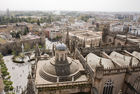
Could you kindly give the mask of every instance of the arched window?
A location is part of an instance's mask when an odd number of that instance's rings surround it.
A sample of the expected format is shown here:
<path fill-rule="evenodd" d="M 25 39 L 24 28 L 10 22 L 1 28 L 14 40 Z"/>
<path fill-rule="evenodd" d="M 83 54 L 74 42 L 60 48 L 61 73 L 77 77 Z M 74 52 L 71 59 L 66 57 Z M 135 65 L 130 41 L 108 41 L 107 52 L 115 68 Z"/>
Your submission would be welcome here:
<path fill-rule="evenodd" d="M 113 82 L 111 80 L 107 80 L 109 81 L 106 81 L 104 85 L 103 94 L 114 94 L 112 93 L 113 91 Z"/>
<path fill-rule="evenodd" d="M 140 91 L 140 77 L 137 77 L 134 83 L 134 85 L 133 85 L 136 91 Z"/>

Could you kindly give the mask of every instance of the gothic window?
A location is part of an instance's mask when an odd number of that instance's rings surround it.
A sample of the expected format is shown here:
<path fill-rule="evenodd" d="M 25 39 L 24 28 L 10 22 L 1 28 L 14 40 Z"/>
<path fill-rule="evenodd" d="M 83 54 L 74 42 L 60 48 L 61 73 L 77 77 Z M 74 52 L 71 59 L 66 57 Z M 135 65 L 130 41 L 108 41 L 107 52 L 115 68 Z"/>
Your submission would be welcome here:
<path fill-rule="evenodd" d="M 140 77 L 137 77 L 137 78 L 134 83 L 134 88 L 137 90 L 135 91 L 140 91 Z"/>
<path fill-rule="evenodd" d="M 107 80 L 109 81 L 106 81 L 104 85 L 103 94 L 113 94 L 113 82 L 111 80 Z"/>

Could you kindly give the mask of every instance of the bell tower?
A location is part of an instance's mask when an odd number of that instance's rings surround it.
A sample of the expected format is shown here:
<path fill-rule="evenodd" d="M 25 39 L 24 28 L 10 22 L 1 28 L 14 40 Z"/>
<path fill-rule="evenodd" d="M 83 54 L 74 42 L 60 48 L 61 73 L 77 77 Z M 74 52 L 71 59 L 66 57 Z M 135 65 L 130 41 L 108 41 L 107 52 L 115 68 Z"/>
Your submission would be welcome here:
<path fill-rule="evenodd" d="M 67 26 L 67 30 L 66 39 L 66 44 L 69 49 L 70 44 L 69 46 L 70 41 L 69 36 L 69 30 Z"/>

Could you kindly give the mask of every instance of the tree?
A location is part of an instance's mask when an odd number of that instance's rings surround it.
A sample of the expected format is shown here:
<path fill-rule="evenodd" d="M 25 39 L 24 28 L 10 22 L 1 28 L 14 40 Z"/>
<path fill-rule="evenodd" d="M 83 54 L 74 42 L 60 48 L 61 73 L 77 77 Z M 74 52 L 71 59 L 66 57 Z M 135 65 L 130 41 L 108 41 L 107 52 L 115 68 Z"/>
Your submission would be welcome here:
<path fill-rule="evenodd" d="M 2 60 L 3 56 L 0 52 L 0 60 Z"/>
<path fill-rule="evenodd" d="M 18 31 L 16 34 L 16 38 L 20 38 L 20 33 Z"/>
<path fill-rule="evenodd" d="M 17 56 L 19 54 L 14 50 L 13 49 L 12 54 L 13 56 Z"/>
<path fill-rule="evenodd" d="M 39 45 L 39 48 L 43 48 L 42 45 Z"/>
<path fill-rule="evenodd" d="M 4 83 L 4 89 L 6 92 L 14 90 L 13 89 L 13 85 L 12 87 L 13 82 L 11 81 L 9 81 L 9 80 L 11 76 L 9 76 L 9 73 L 7 68 L 4 62 L 2 54 L 0 54 L 0 61 L 1 69 L 2 77 L 4 80 L 3 79 Z"/>
<path fill-rule="evenodd" d="M 63 36 L 56 36 L 56 40 L 60 40 L 62 37 Z"/>
<path fill-rule="evenodd" d="M 82 16 L 81 19 L 82 20 L 86 22 L 87 22 L 90 17 L 91 16 L 84 15 L 86 16 Z"/>
<path fill-rule="evenodd" d="M 26 28 L 25 26 L 23 35 L 27 35 L 28 32 L 29 34 L 29 30 L 27 26 Z"/>
<path fill-rule="evenodd" d="M 38 24 L 40 27 L 40 22 L 38 18 L 37 22 L 37 26 Z"/>
<path fill-rule="evenodd" d="M 47 20 L 48 23 L 51 23 L 53 20 L 52 16 L 50 14 Z"/>

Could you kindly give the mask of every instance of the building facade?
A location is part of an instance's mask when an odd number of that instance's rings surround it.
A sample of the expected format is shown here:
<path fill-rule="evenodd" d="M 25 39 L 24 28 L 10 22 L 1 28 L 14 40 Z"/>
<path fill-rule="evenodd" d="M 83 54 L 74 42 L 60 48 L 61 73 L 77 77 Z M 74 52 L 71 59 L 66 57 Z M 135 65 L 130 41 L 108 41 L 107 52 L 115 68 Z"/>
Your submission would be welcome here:
<path fill-rule="evenodd" d="M 0 52 L 4 55 L 13 53 L 11 52 L 14 51 L 20 52 L 21 50 L 21 48 L 22 44 L 23 44 L 25 48 L 30 49 L 35 48 L 33 47 L 37 44 L 42 45 L 42 48 L 45 44 L 45 37 L 44 36 L 38 37 L 39 36 L 35 37 L 37 36 L 33 36 L 33 38 L 25 38 L 13 41 L 9 41 L 1 44 L 0 42 Z"/>
<path fill-rule="evenodd" d="M 76 60 L 68 56 L 68 50 L 65 44 L 61 43 L 58 43 L 55 48 L 55 52 L 53 57 L 47 60 L 43 59 L 44 60 L 37 60 L 34 67 L 35 69 L 35 74 L 32 75 L 32 76 L 35 81 L 35 86 L 37 94 L 61 94 L 74 93 L 78 93 L 82 92 L 85 93 L 85 94 L 90 92 L 90 87 L 89 78 L 85 72 L 85 70 L 82 65 L 79 61 L 80 60 Z"/>
<path fill-rule="evenodd" d="M 108 33 L 107 27 L 103 32 L 102 39 L 102 43 L 98 46 L 100 47 L 95 47 L 91 45 L 90 47 L 85 47 L 85 43 L 84 42 L 80 42 L 76 39 L 71 39 L 69 38 L 69 34 L 67 32 L 66 44 L 60 43 L 55 46 L 55 50 L 53 49 L 52 51 L 53 57 L 47 60 L 36 59 L 36 62 L 34 66 L 33 64 L 32 71 L 32 79 L 34 82 L 34 86 L 37 94 L 91 94 L 139 94 L 140 92 L 140 47 L 136 44 L 139 42 L 139 38 L 136 37 L 137 42 L 136 42 L 131 38 L 133 37 L 129 37 L 126 42 L 125 38 L 119 37 L 115 37 L 115 41 L 112 43 L 110 43 L 106 40 L 108 40 L 108 36 L 114 37 L 112 33 Z M 124 43 L 121 45 L 113 45 L 117 43 L 119 39 L 119 42 Z"/>

